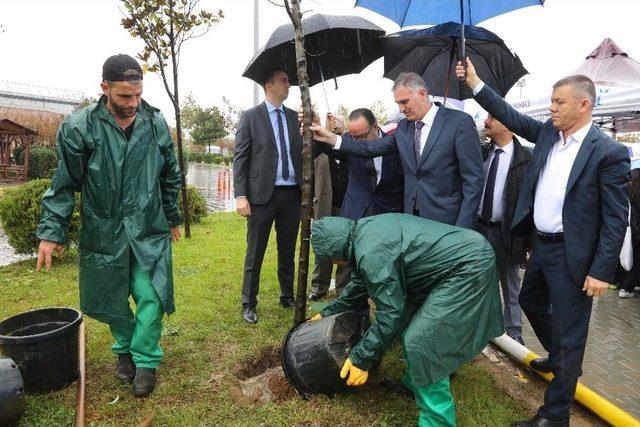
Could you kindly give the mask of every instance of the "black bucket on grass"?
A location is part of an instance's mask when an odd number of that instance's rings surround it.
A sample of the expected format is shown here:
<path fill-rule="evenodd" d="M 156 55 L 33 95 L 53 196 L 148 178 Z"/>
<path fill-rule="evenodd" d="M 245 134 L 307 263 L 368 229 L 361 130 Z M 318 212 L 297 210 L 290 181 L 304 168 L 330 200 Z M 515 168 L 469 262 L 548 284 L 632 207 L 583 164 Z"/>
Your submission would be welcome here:
<path fill-rule="evenodd" d="M 24 394 L 24 386 L 21 374 L 16 364 L 12 359 L 4 357 L 0 357 L 0 426 L 5 426 L 17 423 L 22 416 L 26 408 L 26 402 Z"/>
<path fill-rule="evenodd" d="M 282 348 L 282 364 L 283 370 L 289 382 L 296 391 L 304 396 L 308 394 L 321 394 L 330 395 L 347 389 L 346 380 L 341 378 L 339 374 L 351 348 L 361 340 L 363 332 L 364 317 L 361 313 L 353 312 L 345 312 L 315 321 L 302 323 L 291 329 L 285 338 Z"/>
<path fill-rule="evenodd" d="M 69 308 L 46 308 L 16 315 L 0 322 L 0 353 L 12 358 L 20 369 L 25 386 L 26 391 L 30 393 L 39 393 L 60 389 L 78 379 L 79 375 L 78 354 L 78 340 L 79 326 L 82 321 L 82 315 L 79 311 Z"/>

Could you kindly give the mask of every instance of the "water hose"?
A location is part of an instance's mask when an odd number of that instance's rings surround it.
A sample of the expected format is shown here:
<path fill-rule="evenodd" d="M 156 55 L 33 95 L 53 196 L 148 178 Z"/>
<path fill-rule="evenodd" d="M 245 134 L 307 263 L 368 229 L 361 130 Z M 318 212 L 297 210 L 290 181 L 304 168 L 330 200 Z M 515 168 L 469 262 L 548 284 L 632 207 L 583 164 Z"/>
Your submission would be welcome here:
<path fill-rule="evenodd" d="M 587 408 L 603 420 L 615 427 L 640 427 L 640 420 L 622 409 L 578 381 L 575 396 L 575 400 Z M 510 356 L 525 365 L 529 367 L 532 360 L 540 357 L 504 333 L 502 336 L 495 338 L 492 342 Z M 533 370 L 540 376 L 550 382 L 553 377 L 553 373 L 545 373 Z"/>

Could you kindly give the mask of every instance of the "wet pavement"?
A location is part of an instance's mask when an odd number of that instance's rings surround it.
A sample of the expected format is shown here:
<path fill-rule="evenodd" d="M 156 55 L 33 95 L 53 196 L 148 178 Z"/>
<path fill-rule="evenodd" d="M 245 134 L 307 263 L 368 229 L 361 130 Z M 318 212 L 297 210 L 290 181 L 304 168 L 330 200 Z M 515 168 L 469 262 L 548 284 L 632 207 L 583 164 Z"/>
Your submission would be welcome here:
<path fill-rule="evenodd" d="M 235 211 L 235 199 L 233 196 L 233 188 L 232 171 L 231 167 L 196 163 L 190 163 L 188 168 L 187 183 L 196 187 L 202 193 L 206 200 L 209 212 L 230 211 Z"/>
<path fill-rule="evenodd" d="M 585 385 L 636 417 L 640 418 L 640 293 L 631 299 L 619 299 L 617 290 L 609 290 L 604 296 L 594 299 L 586 351 L 583 366 L 583 375 L 580 380 Z M 548 355 L 539 343 L 525 317 L 523 317 L 523 338 L 527 347 L 531 350 L 543 356 Z"/>
<path fill-rule="evenodd" d="M 9 245 L 7 237 L 1 227 L 0 230 L 0 267 L 14 263 L 31 257 L 33 256 L 27 255 L 22 255 L 16 254 L 14 249 Z"/>

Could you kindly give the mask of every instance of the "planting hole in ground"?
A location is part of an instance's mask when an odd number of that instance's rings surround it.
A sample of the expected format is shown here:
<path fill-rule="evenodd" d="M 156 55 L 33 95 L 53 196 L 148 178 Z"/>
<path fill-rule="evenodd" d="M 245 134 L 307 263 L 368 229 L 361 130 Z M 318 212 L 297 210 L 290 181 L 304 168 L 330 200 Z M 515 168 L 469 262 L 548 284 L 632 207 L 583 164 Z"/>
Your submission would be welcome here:
<path fill-rule="evenodd" d="M 273 347 L 265 347 L 256 355 L 242 362 L 235 371 L 235 376 L 237 380 L 237 384 L 233 386 L 230 393 L 235 403 L 242 405 L 263 404 L 269 402 L 275 402 L 277 403 L 292 399 L 296 394 L 294 390 L 289 384 L 282 369 L 281 364 L 280 349 Z"/>

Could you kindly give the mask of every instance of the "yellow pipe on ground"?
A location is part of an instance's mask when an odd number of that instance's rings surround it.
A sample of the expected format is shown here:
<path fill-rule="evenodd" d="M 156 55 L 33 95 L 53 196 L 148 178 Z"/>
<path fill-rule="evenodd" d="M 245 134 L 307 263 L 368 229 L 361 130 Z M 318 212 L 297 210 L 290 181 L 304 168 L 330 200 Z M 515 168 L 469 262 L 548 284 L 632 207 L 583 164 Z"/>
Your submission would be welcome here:
<path fill-rule="evenodd" d="M 574 399 L 593 412 L 603 420 L 615 427 L 640 427 L 640 420 L 622 409 L 578 381 Z M 530 367 L 530 362 L 540 356 L 520 344 L 505 334 L 493 340 L 493 343 L 520 362 Z M 553 374 L 540 372 L 533 370 L 539 375 L 549 382 L 553 379 Z"/>

